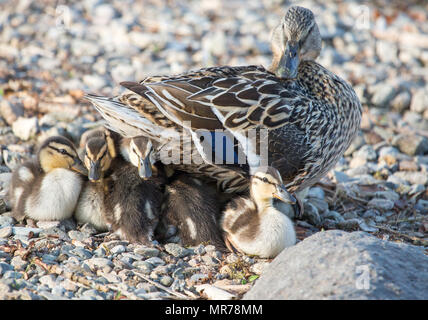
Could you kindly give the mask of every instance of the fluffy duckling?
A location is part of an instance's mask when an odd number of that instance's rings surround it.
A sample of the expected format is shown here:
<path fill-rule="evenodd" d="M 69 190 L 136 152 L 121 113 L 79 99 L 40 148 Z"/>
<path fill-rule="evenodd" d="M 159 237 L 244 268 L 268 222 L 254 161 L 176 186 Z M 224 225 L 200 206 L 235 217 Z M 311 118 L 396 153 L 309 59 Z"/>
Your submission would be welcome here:
<path fill-rule="evenodd" d="M 22 220 L 26 217 L 36 220 L 63 220 L 71 217 L 76 206 L 83 182 L 83 177 L 79 172 L 85 172 L 77 152 L 72 142 L 64 137 L 60 136 L 54 136 L 45 140 L 38 149 L 36 158 L 28 161 L 24 163 L 13 172 L 10 191 L 10 198 L 12 206 L 13 216 L 18 220 Z"/>
<path fill-rule="evenodd" d="M 137 169 L 132 164 L 126 163 L 112 172 L 108 180 L 108 191 L 105 202 L 106 210 L 106 220 L 112 230 L 122 238 L 131 242 L 139 242 L 146 245 L 150 245 L 154 235 L 154 231 L 158 224 L 163 196 L 164 180 L 163 176 L 153 176 L 148 179 L 141 179 Z"/>
<path fill-rule="evenodd" d="M 233 200 L 227 205 L 225 210 L 221 219 L 221 225 L 224 231 L 226 244 L 233 252 L 232 247 L 246 254 L 255 255 L 265 258 L 272 258 L 279 254 L 284 248 L 294 245 L 296 241 L 295 231 L 292 222 L 285 214 L 274 207 L 273 202 L 275 198 L 287 203 L 292 204 L 296 202 L 295 198 L 287 192 L 284 186 L 280 175 L 278 171 L 272 167 L 259 168 L 251 178 L 250 185 L 250 197 L 239 197 Z"/>
<path fill-rule="evenodd" d="M 201 180 L 184 173 L 178 173 L 172 177 L 165 189 L 165 196 L 162 208 L 162 217 L 161 222 L 156 231 L 158 238 L 165 239 L 169 224 L 176 227 L 183 245 L 188 245 L 193 246 L 202 243 L 211 243 L 221 250 L 225 250 L 225 248 L 218 222 L 220 211 L 219 203 L 217 197 L 216 189 L 202 182 Z M 172 173 L 166 168 L 159 165 L 152 165 L 157 160 L 153 153 L 153 145 L 151 140 L 143 136 L 139 136 L 131 139 L 122 145 L 121 151 L 124 157 L 128 159 L 133 165 L 137 167 L 140 177 L 147 178 L 153 174 L 152 169 L 157 170 L 157 175 L 165 175 L 169 177 Z"/>
<path fill-rule="evenodd" d="M 111 132 L 103 128 L 87 131 L 81 138 L 80 146 L 83 150 L 83 157 L 85 166 L 88 171 L 88 178 L 85 182 L 81 192 L 75 213 L 75 217 L 76 221 L 83 224 L 88 223 L 95 227 L 98 232 L 108 231 L 108 227 L 106 219 L 105 193 L 107 192 L 108 188 L 106 180 L 104 178 L 108 176 L 121 161 L 116 156 L 116 145 L 118 137 L 113 137 Z"/>
<path fill-rule="evenodd" d="M 221 213 L 215 185 L 214 187 L 210 186 L 204 183 L 199 179 L 195 178 L 188 174 L 180 173 L 166 186 L 164 204 L 162 210 L 162 225 L 164 228 L 169 225 L 176 226 L 182 245 L 194 246 L 203 243 L 215 245 L 218 250 L 226 251 L 222 236 L 221 230 L 218 221 Z"/>

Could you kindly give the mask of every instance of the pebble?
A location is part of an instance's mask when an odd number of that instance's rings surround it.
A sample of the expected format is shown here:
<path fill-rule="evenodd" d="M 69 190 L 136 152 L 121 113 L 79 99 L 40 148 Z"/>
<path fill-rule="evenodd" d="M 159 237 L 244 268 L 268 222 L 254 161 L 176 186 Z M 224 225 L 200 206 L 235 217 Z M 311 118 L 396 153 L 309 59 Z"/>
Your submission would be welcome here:
<path fill-rule="evenodd" d="M 5 226 L 0 229 L 0 238 L 7 238 L 12 235 L 12 227 L 10 226 Z"/>
<path fill-rule="evenodd" d="M 175 243 L 169 243 L 165 244 L 165 249 L 167 252 L 175 257 L 181 258 L 189 255 L 192 253 L 191 250 L 184 248 L 179 245 Z"/>
<path fill-rule="evenodd" d="M 416 155 L 420 155 L 428 153 L 428 139 L 422 136 L 414 135 L 402 135 L 398 136 L 394 139 L 392 143 L 397 146 L 400 151 L 408 155 L 412 156 Z"/>
<path fill-rule="evenodd" d="M 37 134 L 38 130 L 38 121 L 36 117 L 28 118 L 20 117 L 15 121 L 13 123 L 12 128 L 13 132 L 16 136 L 22 140 L 26 141 L 33 137 Z"/>
<path fill-rule="evenodd" d="M 370 200 L 368 204 L 368 207 L 384 211 L 391 210 L 394 206 L 394 202 L 389 200 L 383 199 L 375 199 L 377 198 Z"/>

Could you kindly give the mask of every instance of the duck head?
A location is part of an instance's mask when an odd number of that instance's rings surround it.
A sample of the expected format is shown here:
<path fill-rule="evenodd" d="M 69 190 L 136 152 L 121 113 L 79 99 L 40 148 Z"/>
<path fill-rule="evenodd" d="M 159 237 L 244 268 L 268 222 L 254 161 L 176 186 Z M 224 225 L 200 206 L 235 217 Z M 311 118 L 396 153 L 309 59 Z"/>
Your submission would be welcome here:
<path fill-rule="evenodd" d="M 153 173 L 152 168 L 153 161 L 152 160 L 153 145 L 150 139 L 146 137 L 142 136 L 138 136 L 131 139 L 129 143 L 129 147 L 128 154 L 129 160 L 134 166 L 138 167 L 138 171 L 140 178 L 147 179 L 151 177 Z"/>
<path fill-rule="evenodd" d="M 320 55 L 322 41 L 318 26 L 317 26 L 314 15 L 311 10 L 298 6 L 291 6 L 288 10 L 278 26 L 273 29 L 271 43 L 273 55 L 272 64 L 270 68 L 271 72 L 275 73 L 277 77 L 284 79 L 296 79 L 300 62 L 314 60 Z"/>
<path fill-rule="evenodd" d="M 292 204 L 296 204 L 296 199 L 288 192 L 283 184 L 281 176 L 277 169 L 270 167 L 259 167 L 255 172 L 251 178 L 250 185 L 250 192 L 252 197 L 256 203 L 260 207 L 264 207 L 272 204 L 273 199 L 279 199 L 285 203 Z"/>
<path fill-rule="evenodd" d="M 86 175 L 86 170 L 84 167 L 72 142 L 64 137 L 60 136 L 54 136 L 45 140 L 40 147 L 37 153 L 38 160 L 43 171 L 47 173 L 55 169 L 59 168 L 70 169 Z"/>
<path fill-rule="evenodd" d="M 94 182 L 102 179 L 104 174 L 110 167 L 114 158 L 116 157 L 116 152 L 115 148 L 114 143 L 111 137 L 107 133 L 102 136 L 96 136 L 89 138 L 86 142 L 84 151 L 84 164 L 88 171 L 88 176 L 89 180 Z"/>

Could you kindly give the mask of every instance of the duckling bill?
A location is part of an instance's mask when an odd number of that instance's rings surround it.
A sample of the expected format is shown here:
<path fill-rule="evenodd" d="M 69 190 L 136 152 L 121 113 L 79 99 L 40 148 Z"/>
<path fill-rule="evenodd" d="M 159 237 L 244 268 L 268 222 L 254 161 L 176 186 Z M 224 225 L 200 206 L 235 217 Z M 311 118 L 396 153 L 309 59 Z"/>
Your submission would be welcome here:
<path fill-rule="evenodd" d="M 83 183 L 83 179 L 81 173 L 85 173 L 85 169 L 82 164 L 75 148 L 71 141 L 62 136 L 56 136 L 46 139 L 39 148 L 35 159 L 27 161 L 20 166 L 13 172 L 10 193 L 10 197 L 13 215 L 17 220 L 22 220 L 26 217 L 36 220 L 63 220 L 71 217 L 76 206 Z"/>

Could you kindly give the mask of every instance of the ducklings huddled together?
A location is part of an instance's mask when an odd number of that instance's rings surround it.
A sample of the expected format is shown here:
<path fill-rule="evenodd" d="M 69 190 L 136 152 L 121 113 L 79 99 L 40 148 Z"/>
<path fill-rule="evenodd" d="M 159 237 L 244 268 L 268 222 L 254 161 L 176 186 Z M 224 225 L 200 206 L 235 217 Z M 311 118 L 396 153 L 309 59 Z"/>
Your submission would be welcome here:
<path fill-rule="evenodd" d="M 251 192 L 246 196 L 240 196 L 225 202 L 215 185 L 209 183 L 201 178 L 184 172 L 175 171 L 157 161 L 153 155 L 153 145 L 149 138 L 143 137 L 125 138 L 114 132 L 102 127 L 86 131 L 81 137 L 79 151 L 66 137 L 56 136 L 46 139 L 39 147 L 35 158 L 24 163 L 13 172 L 10 193 L 13 216 L 18 220 L 29 218 L 35 220 L 61 220 L 73 217 L 80 224 L 90 224 L 99 232 L 111 231 L 122 239 L 151 246 L 153 240 L 166 241 L 176 231 L 183 245 L 194 246 L 201 243 L 214 245 L 221 251 L 231 250 L 267 258 L 275 257 L 283 248 L 295 244 L 296 240 L 293 224 L 287 216 L 274 207 L 273 202 L 275 198 L 294 205 L 295 199 L 285 190 L 279 172 L 272 167 L 262 168 L 251 178 Z"/>

